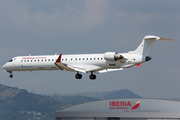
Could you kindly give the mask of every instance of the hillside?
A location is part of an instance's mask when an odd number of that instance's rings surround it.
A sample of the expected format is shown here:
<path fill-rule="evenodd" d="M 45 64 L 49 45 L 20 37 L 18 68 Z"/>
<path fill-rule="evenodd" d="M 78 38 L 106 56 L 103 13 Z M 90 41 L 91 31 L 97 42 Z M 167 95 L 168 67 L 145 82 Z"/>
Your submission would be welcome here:
<path fill-rule="evenodd" d="M 54 112 L 61 109 L 66 107 L 71 106 L 74 104 L 77 104 L 85 102 L 97 100 L 93 98 L 81 96 L 68 96 L 70 97 L 64 96 L 58 96 L 54 95 L 53 98 L 53 99 L 48 96 L 30 93 L 27 90 L 19 89 L 15 87 L 10 87 L 0 84 L 0 120 L 30 120 L 28 119 L 37 120 L 39 119 L 44 120 L 54 120 Z"/>
<path fill-rule="evenodd" d="M 126 89 L 121 89 L 123 90 L 118 90 L 114 91 L 106 92 L 101 96 L 101 98 L 108 99 L 109 99 L 112 98 L 110 99 L 115 98 L 142 98 L 142 97 L 134 93 L 133 92 Z"/>
<path fill-rule="evenodd" d="M 14 88 L 6 86 L 0 84 L 0 120 L 20 120 L 33 119 L 37 119 L 39 118 L 44 120 L 49 119 L 47 120 L 54 119 L 54 113 L 55 111 L 60 109 L 61 108 L 66 104 L 62 102 L 59 102 L 48 97 L 30 93 L 25 90 L 21 90 L 17 88 Z"/>
<path fill-rule="evenodd" d="M 41 119 L 42 120 L 54 120 L 54 112 L 63 108 L 68 107 L 72 105 L 101 99 L 120 98 L 141 98 L 141 97 L 126 89 L 114 91 L 106 92 L 98 92 L 92 93 L 94 92 L 85 93 L 65 94 L 55 94 L 47 96 L 43 95 L 36 94 L 30 93 L 27 90 L 19 89 L 15 87 L 10 87 L 0 84 L 0 120 L 26 120 L 30 119 L 35 120 Z"/>
<path fill-rule="evenodd" d="M 69 104 L 72 104 L 73 105 L 82 103 L 87 102 L 98 100 L 100 99 L 94 98 L 83 96 L 63 96 L 56 94 L 54 94 L 49 97 L 51 98 L 58 101 Z"/>
<path fill-rule="evenodd" d="M 126 89 L 121 89 L 123 90 L 119 90 L 104 92 L 83 92 L 79 93 L 67 94 L 58 94 L 52 95 L 52 97 L 56 95 L 57 96 L 66 96 L 70 97 L 75 96 L 81 96 L 88 97 L 96 99 L 106 99 L 121 98 L 142 98 L 142 97 L 134 93 L 133 92 Z"/>

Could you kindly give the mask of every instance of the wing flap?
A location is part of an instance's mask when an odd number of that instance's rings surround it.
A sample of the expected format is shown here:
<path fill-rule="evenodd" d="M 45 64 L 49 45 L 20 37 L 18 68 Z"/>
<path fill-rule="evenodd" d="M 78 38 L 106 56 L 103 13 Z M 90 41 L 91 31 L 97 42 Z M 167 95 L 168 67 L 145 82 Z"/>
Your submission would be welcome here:
<path fill-rule="evenodd" d="M 98 71 L 103 69 L 103 68 L 98 66 L 92 65 L 85 65 L 84 68 L 86 68 L 86 72 L 93 72 Z"/>
<path fill-rule="evenodd" d="M 106 69 L 94 72 L 97 73 L 104 73 L 114 71 L 123 70 L 123 68 L 120 68 L 116 69 Z"/>
<path fill-rule="evenodd" d="M 55 65 L 61 70 L 74 72 L 75 70 L 69 67 L 65 64 L 60 62 L 56 62 Z"/>
<path fill-rule="evenodd" d="M 82 72 L 82 73 L 86 73 L 85 69 L 82 69 L 84 68 L 73 66 L 69 65 L 67 66 L 75 71 Z"/>
<path fill-rule="evenodd" d="M 68 65 L 68 67 L 75 70 L 76 71 L 82 72 L 83 73 L 94 72 L 103 70 L 105 69 L 99 66 L 93 65 Z"/>
<path fill-rule="evenodd" d="M 75 71 L 83 73 L 93 72 L 98 73 L 103 73 L 112 71 L 123 70 L 123 68 L 111 69 L 106 69 L 103 67 L 98 66 L 94 65 L 73 65 L 71 64 L 69 65 L 61 62 L 61 58 L 62 54 L 60 54 L 58 58 L 54 64 L 61 70 L 65 71 L 69 71 L 73 72 Z M 125 59 L 124 57 L 123 59 Z"/>

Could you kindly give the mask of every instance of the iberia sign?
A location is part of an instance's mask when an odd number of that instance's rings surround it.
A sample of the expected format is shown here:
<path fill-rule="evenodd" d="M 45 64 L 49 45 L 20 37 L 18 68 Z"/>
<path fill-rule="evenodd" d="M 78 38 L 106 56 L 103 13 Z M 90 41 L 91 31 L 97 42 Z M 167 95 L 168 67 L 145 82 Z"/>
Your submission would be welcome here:
<path fill-rule="evenodd" d="M 133 102 L 135 101 L 110 101 L 110 105 L 109 103 L 110 109 L 116 109 L 129 110 L 131 109 L 132 110 L 138 109 L 140 105 L 140 102 L 142 101 Z"/>

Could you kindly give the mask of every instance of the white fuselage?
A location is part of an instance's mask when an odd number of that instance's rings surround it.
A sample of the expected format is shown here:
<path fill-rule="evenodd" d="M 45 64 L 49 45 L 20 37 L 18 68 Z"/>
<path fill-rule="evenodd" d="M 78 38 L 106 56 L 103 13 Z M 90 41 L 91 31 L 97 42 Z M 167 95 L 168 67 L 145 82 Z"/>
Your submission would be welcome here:
<path fill-rule="evenodd" d="M 124 66 L 130 65 L 133 64 L 137 64 L 141 63 L 145 61 L 145 58 L 142 56 L 138 55 L 134 55 L 126 53 L 122 53 L 122 55 L 129 59 L 125 60 L 109 61 L 108 61 L 104 59 L 104 54 L 82 54 L 66 55 L 62 55 L 61 60 L 61 62 L 71 66 L 71 65 L 81 67 L 95 65 L 93 66 L 98 66 L 103 69 L 107 69 L 112 68 L 110 69 L 120 68 Z M 5 64 L 2 68 L 8 71 L 28 71 L 53 70 L 58 70 L 58 67 L 54 64 L 58 58 L 60 56 L 58 55 L 42 55 L 40 56 L 20 56 L 12 58 L 10 61 Z"/>

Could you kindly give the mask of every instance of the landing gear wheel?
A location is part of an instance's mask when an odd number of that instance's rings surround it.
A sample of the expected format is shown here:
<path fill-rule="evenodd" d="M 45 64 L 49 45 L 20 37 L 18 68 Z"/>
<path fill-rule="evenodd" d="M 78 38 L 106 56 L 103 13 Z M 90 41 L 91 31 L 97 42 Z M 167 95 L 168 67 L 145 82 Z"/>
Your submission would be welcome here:
<path fill-rule="evenodd" d="M 92 74 L 88 77 L 92 80 L 95 80 L 96 79 L 96 75 Z"/>
<path fill-rule="evenodd" d="M 14 75 L 9 75 L 9 78 L 12 78 L 13 76 Z"/>
<path fill-rule="evenodd" d="M 6 71 L 10 73 L 9 78 L 12 78 L 13 77 L 12 72 L 13 71 Z"/>
<path fill-rule="evenodd" d="M 81 79 L 82 77 L 82 75 L 78 73 L 75 75 L 76 80 L 77 79 Z"/>

